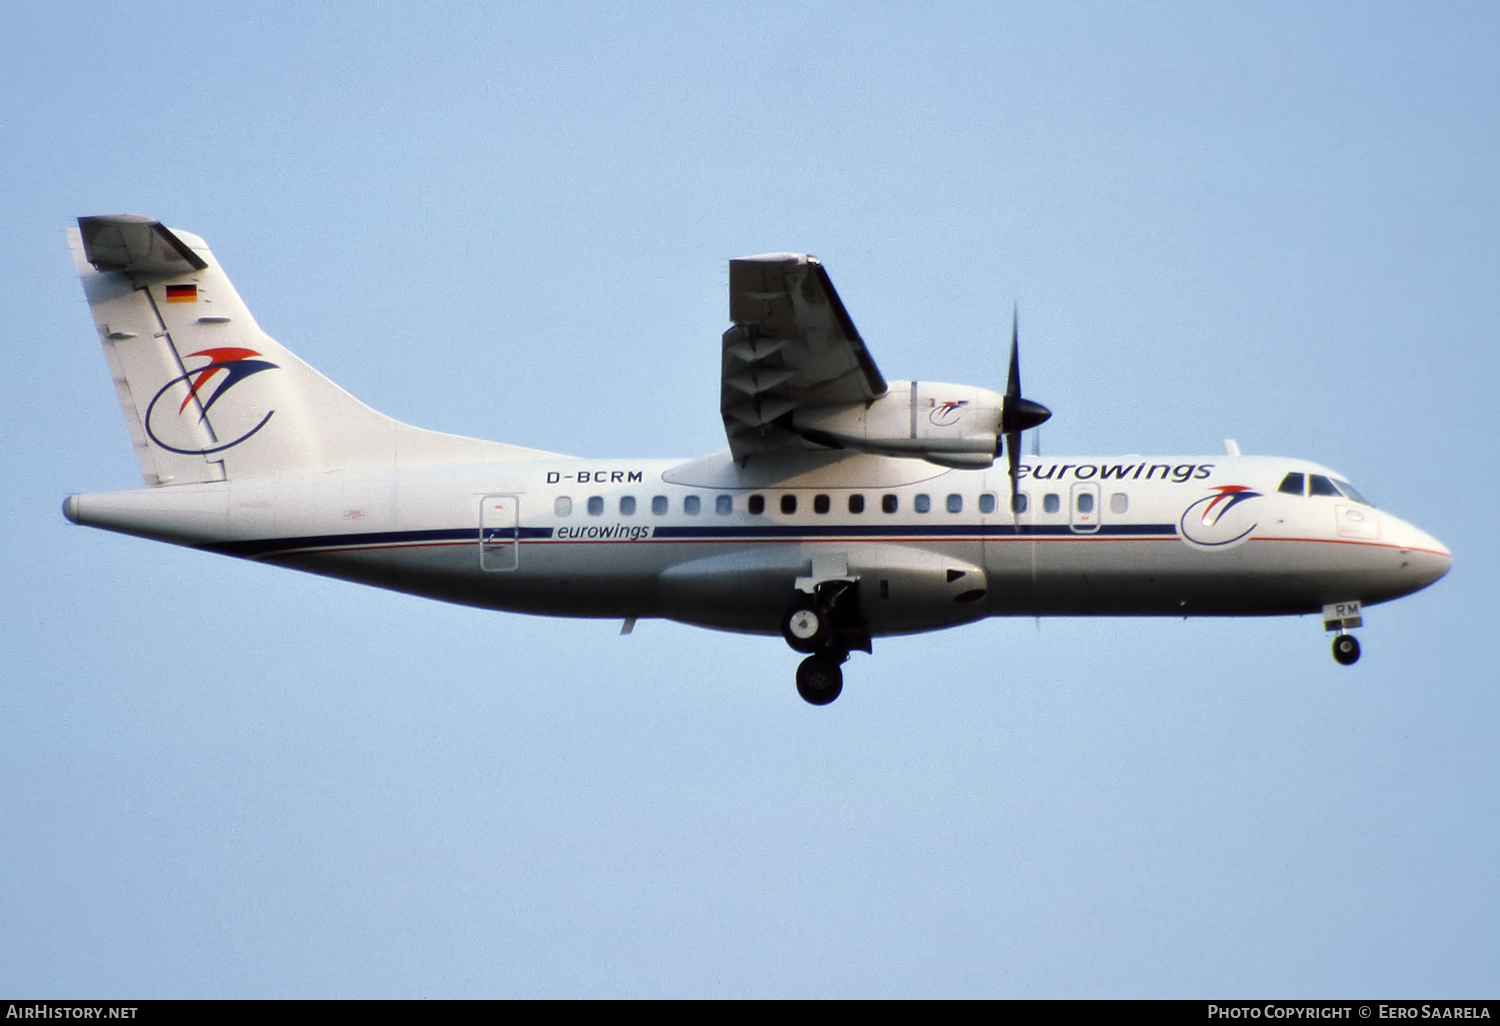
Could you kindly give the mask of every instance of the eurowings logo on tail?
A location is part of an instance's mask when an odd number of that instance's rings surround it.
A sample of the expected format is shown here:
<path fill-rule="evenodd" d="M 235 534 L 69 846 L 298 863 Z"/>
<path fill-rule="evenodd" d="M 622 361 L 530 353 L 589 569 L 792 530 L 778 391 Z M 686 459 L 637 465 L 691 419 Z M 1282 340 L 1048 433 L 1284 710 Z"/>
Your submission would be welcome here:
<path fill-rule="evenodd" d="M 1197 546 L 1213 548 L 1228 546 L 1244 540 L 1254 531 L 1258 524 L 1251 512 L 1241 508 L 1246 503 L 1262 495 L 1246 486 L 1234 485 L 1223 485 L 1212 488 L 1214 493 L 1189 504 L 1179 521 L 1180 535 L 1184 541 Z"/>
<path fill-rule="evenodd" d="M 254 350 L 240 347 L 217 347 L 189 354 L 184 360 L 207 359 L 208 363 L 169 381 L 154 396 L 146 412 L 145 429 L 152 441 L 167 451 L 187 455 L 207 455 L 223 451 L 240 444 L 255 434 L 269 422 L 275 411 L 270 410 L 247 430 L 231 429 L 236 436 L 226 442 L 219 436 L 209 418 L 209 410 L 233 388 L 254 374 L 279 368 Z M 175 389 L 183 393 L 174 415 L 171 411 L 172 403 L 161 404 L 170 392 L 176 400 Z M 194 445 L 194 440 L 208 443 Z M 173 441 L 164 441 L 164 435 Z"/>

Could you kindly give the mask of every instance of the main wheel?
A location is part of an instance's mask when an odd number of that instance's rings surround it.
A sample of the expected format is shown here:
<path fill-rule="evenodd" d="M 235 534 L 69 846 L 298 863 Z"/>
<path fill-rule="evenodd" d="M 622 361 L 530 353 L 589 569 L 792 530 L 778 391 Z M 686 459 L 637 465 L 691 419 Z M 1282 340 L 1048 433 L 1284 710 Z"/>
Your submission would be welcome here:
<path fill-rule="evenodd" d="M 1334 638 L 1332 649 L 1335 660 L 1342 665 L 1353 665 L 1360 657 L 1360 647 L 1356 638 L 1347 634 L 1340 634 Z"/>
<path fill-rule="evenodd" d="M 839 697 L 842 689 L 842 672 L 838 662 L 822 656 L 810 656 L 799 665 L 796 676 L 798 692 L 805 701 L 818 706 L 827 705 Z"/>
<path fill-rule="evenodd" d="M 809 603 L 794 605 L 782 618 L 781 628 L 784 638 L 793 650 L 804 653 L 813 653 L 822 648 L 828 637 L 830 629 L 829 616 L 827 610 Z"/>

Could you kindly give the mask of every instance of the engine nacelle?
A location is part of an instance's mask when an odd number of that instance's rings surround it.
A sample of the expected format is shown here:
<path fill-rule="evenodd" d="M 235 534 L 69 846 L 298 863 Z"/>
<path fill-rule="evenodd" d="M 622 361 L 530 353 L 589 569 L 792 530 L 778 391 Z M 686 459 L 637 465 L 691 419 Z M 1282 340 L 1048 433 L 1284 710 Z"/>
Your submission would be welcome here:
<path fill-rule="evenodd" d="M 829 446 L 879 454 L 926 459 L 943 466 L 970 468 L 990 466 L 995 458 L 1004 400 L 1001 394 L 977 387 L 929 382 L 891 382 L 888 391 L 870 403 L 796 409 L 791 417 L 796 432 L 811 441 Z"/>

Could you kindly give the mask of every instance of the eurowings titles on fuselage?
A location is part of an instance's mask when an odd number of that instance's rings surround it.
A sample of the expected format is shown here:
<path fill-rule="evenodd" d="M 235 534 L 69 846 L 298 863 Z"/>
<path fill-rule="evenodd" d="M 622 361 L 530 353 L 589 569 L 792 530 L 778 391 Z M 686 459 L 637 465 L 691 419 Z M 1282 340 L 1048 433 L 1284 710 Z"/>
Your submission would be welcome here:
<path fill-rule="evenodd" d="M 1006 390 L 883 378 L 820 262 L 797 253 L 730 261 L 730 327 L 722 336 L 720 409 L 729 449 L 693 460 L 593 460 L 427 431 L 392 420 L 359 403 L 261 331 L 202 240 L 136 215 L 82 218 L 70 241 L 147 487 L 139 491 L 69 496 L 63 510 L 71 521 L 483 608 L 562 616 L 672 619 L 717 629 L 780 635 L 805 657 L 797 673 L 799 693 L 816 705 L 838 697 L 849 651 L 871 651 L 874 637 L 934 630 L 1001 615 L 1264 615 L 1321 612 L 1341 663 L 1356 660 L 1362 607 L 1421 589 L 1446 573 L 1452 554 L 1429 535 L 1369 504 L 1342 476 L 1307 461 L 1248 456 L 1114 457 L 1021 457 L 1021 435 L 1051 414 L 1021 393 L 1016 324 Z"/>

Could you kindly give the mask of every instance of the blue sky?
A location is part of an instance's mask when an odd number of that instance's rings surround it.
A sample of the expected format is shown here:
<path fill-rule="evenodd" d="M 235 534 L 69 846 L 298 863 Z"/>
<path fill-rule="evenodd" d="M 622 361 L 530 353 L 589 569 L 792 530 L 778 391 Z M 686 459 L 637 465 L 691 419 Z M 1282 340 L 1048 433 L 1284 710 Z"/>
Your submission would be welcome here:
<path fill-rule="evenodd" d="M 0 308 L 15 365 L 0 388 L 6 581 L 0 613 L 0 992 L 41 996 L 1493 996 L 1500 957 L 1495 669 L 1485 638 L 1495 611 L 1495 283 L 1500 280 L 1500 17 L 1491 5 L 514 5 L 57 5 L 10 12 L 0 66 L 0 196 L 13 239 L 0 257 Z M 370 405 L 420 425 L 588 456 L 695 456 L 723 446 L 715 403 L 728 257 L 775 249 L 818 253 L 886 375 L 1001 387 L 1011 303 L 1020 304 L 1026 391 L 1053 408 L 1042 451 L 1213 453 L 1231 436 L 1246 450 L 1323 461 L 1455 550 L 1455 570 L 1426 593 L 1368 611 L 1359 666 L 1336 667 L 1313 620 L 996 620 L 936 635 L 884 641 L 849 664 L 844 698 L 820 711 L 796 699 L 785 645 L 650 621 L 622 639 L 615 624 L 481 613 L 68 526 L 57 507 L 67 493 L 139 486 L 139 476 L 62 234 L 79 213 L 143 212 L 206 238 L 265 329 Z"/>

